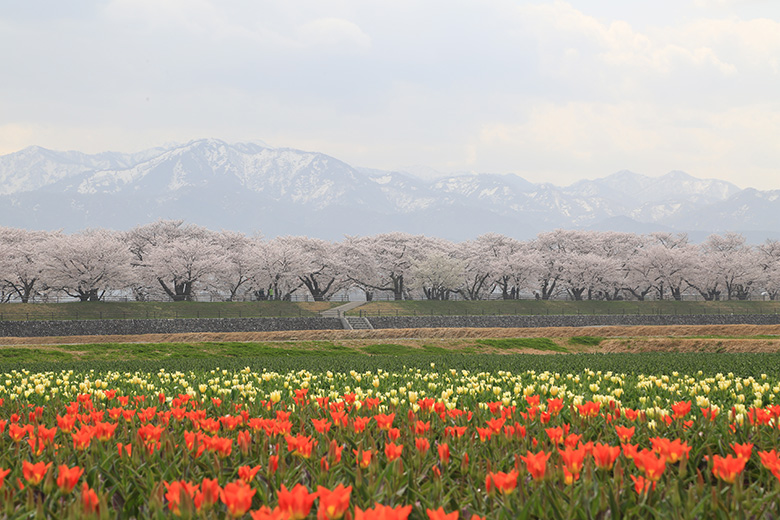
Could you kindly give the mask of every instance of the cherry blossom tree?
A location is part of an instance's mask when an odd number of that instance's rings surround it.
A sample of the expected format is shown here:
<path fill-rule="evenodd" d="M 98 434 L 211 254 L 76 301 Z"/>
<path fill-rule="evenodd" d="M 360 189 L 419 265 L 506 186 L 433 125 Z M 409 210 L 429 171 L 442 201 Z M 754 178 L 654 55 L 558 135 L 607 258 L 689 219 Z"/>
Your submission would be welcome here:
<path fill-rule="evenodd" d="M 650 243 L 645 247 L 644 254 L 655 276 L 655 286 L 659 300 L 665 300 L 667 290 L 675 300 L 680 301 L 685 290 L 689 287 L 688 280 L 692 278 L 695 267 L 699 261 L 697 248 L 688 243 L 688 238 L 686 234 L 675 234 L 663 232 L 650 234 Z"/>
<path fill-rule="evenodd" d="M 656 288 L 658 274 L 651 257 L 647 253 L 648 249 L 641 249 L 627 259 L 622 269 L 623 277 L 623 290 L 635 298 L 640 301 L 644 301 L 649 294 Z"/>
<path fill-rule="evenodd" d="M 407 294 L 406 280 L 409 276 L 414 265 L 425 257 L 425 253 L 431 241 L 422 235 L 414 235 L 398 232 L 394 232 L 367 237 L 362 242 L 368 257 L 373 260 L 373 266 L 365 271 L 373 276 L 370 280 L 366 279 L 360 280 L 364 285 L 370 286 L 379 291 L 390 291 L 396 300 L 404 299 Z"/>
<path fill-rule="evenodd" d="M 369 254 L 367 245 L 370 241 L 369 237 L 347 236 L 339 245 L 336 252 L 337 262 L 345 279 L 345 287 L 350 287 L 362 290 L 367 301 L 372 301 L 376 290 L 375 288 L 379 281 L 376 260 Z"/>
<path fill-rule="evenodd" d="M 501 290 L 501 298 L 506 300 L 519 298 L 521 291 L 532 286 L 541 275 L 542 254 L 528 242 L 521 242 L 511 238 L 492 234 L 484 236 L 486 253 L 491 259 L 494 284 Z"/>
<path fill-rule="evenodd" d="M 587 268 L 587 263 L 576 258 L 592 251 L 592 237 L 588 232 L 567 230 L 556 230 L 552 232 L 539 234 L 533 242 L 533 247 L 540 254 L 539 287 L 540 298 L 546 300 L 551 298 L 560 284 L 571 299 L 579 300 L 588 288 L 585 284 L 590 277 L 589 273 L 584 272 Z"/>
<path fill-rule="evenodd" d="M 101 301 L 108 290 L 122 290 L 129 286 L 132 280 L 131 267 L 131 253 L 125 246 L 119 233 L 101 229 L 95 229 L 69 235 L 57 235 L 48 240 L 43 272 L 49 286 L 81 301 Z"/>
<path fill-rule="evenodd" d="M 572 300 L 594 299 L 594 295 L 598 299 L 606 299 L 606 294 L 611 294 L 612 285 L 604 280 L 606 274 L 620 269 L 620 262 L 613 258 L 608 258 L 592 253 L 569 253 L 565 268 L 562 274 L 561 279 L 563 285 Z"/>
<path fill-rule="evenodd" d="M 233 301 L 252 291 L 254 272 L 252 268 L 255 255 L 259 253 L 257 243 L 261 241 L 261 236 L 250 238 L 242 233 L 222 230 L 213 237 L 223 252 L 226 269 L 215 273 L 211 280 L 211 287 L 215 295 L 229 301 Z"/>
<path fill-rule="evenodd" d="M 568 259 L 568 232 L 561 230 L 556 230 L 552 232 L 541 233 L 531 242 L 531 246 L 538 256 L 539 260 L 537 277 L 538 285 L 538 297 L 543 300 L 551 299 L 558 288 L 557 286 L 563 275 L 566 267 L 565 263 Z"/>
<path fill-rule="evenodd" d="M 641 295 L 645 291 L 650 292 L 652 284 L 641 283 L 641 287 L 630 287 L 629 283 L 637 280 L 629 277 L 629 261 L 639 255 L 646 243 L 646 237 L 634 233 L 606 231 L 604 232 L 592 232 L 592 252 L 602 259 L 600 266 L 593 268 L 603 270 L 598 277 L 597 286 L 589 290 L 588 299 L 594 298 L 609 300 L 622 299 L 626 293 L 636 296 Z"/>
<path fill-rule="evenodd" d="M 129 232 L 127 238 L 128 246 L 133 256 L 133 264 L 137 276 L 136 293 L 144 298 L 156 292 L 155 287 L 174 301 L 192 300 L 199 283 L 201 289 L 208 289 L 215 281 L 217 274 L 230 269 L 224 244 L 219 238 L 219 234 L 202 227 L 189 224 L 185 225 L 180 221 L 161 220 L 152 224 L 141 226 Z"/>
<path fill-rule="evenodd" d="M 706 249 L 700 245 L 695 247 L 695 253 L 688 258 L 689 262 L 686 267 L 686 282 L 688 286 L 698 292 L 703 299 L 707 301 L 717 301 L 721 299 L 721 295 L 723 291 L 723 280 L 716 271 L 716 267 L 713 259 L 706 256 Z"/>
<path fill-rule="evenodd" d="M 188 235 L 187 227 L 182 220 L 168 220 L 160 219 L 152 223 L 136 227 L 125 233 L 124 239 L 133 257 L 131 264 L 134 270 L 134 283 L 132 289 L 135 299 L 139 301 L 143 301 L 158 293 L 155 289 L 157 282 L 150 272 L 148 261 L 149 254 L 157 248 L 174 240 Z"/>
<path fill-rule="evenodd" d="M 183 301 L 192 300 L 199 282 L 205 288 L 212 284 L 215 276 L 220 272 L 229 269 L 230 265 L 226 258 L 225 251 L 216 240 L 202 240 L 191 238 L 177 238 L 168 243 L 155 247 L 149 252 L 144 267 L 148 277 L 152 277 L 159 285 L 167 296 L 174 301 Z"/>
<path fill-rule="evenodd" d="M 316 302 L 330 299 L 334 293 L 342 288 L 345 279 L 337 264 L 337 245 L 323 240 L 301 236 L 295 237 L 282 237 L 279 241 L 283 241 L 296 252 L 293 263 L 293 271 L 298 279 L 308 290 Z"/>
<path fill-rule="evenodd" d="M 370 301 L 378 291 L 390 293 L 394 299 L 408 298 L 418 289 L 427 298 L 449 298 L 453 293 L 470 300 L 482 299 L 499 290 L 503 299 L 519 298 L 521 291 L 534 288 L 538 299 L 566 296 L 575 300 L 633 298 L 643 301 L 655 291 L 656 297 L 681 299 L 685 290 L 694 289 L 705 299 L 746 299 L 759 287 L 773 299 L 780 296 L 780 246 L 771 240 L 759 247 L 749 246 L 741 234 L 711 235 L 702 245 L 692 245 L 685 234 L 655 233 L 644 235 L 629 233 L 558 230 L 539 234 L 535 240 L 525 243 L 493 232 L 461 243 L 397 232 L 365 237 L 347 237 L 339 244 L 306 237 L 278 237 L 268 241 L 228 231 L 216 232 L 177 220 L 160 220 L 120 234 L 102 230 L 92 230 L 71 235 L 0 228 L 0 302 L 13 297 L 24 302 L 56 289 L 86 301 L 100 299 L 110 290 L 130 287 L 138 300 L 162 297 L 186 301 L 204 293 L 220 299 L 291 299 L 293 294 L 305 291 L 315 300 L 327 300 L 340 290 L 354 287 L 363 290 Z"/>
<path fill-rule="evenodd" d="M 410 288 L 421 290 L 427 300 L 449 300 L 451 293 L 457 291 L 461 287 L 466 269 L 466 260 L 456 257 L 451 243 L 439 239 L 433 248 L 429 248 L 425 257 L 415 263 L 411 270 L 411 279 Z"/>
<path fill-rule="evenodd" d="M 464 267 L 462 260 L 439 254 L 434 254 L 419 262 L 413 269 L 413 277 L 412 288 L 420 289 L 427 300 L 449 300 L 450 296 L 461 280 L 461 273 Z"/>
<path fill-rule="evenodd" d="M 42 280 L 45 265 L 43 261 L 46 257 L 50 248 L 49 244 L 55 234 L 42 231 L 29 231 L 21 229 L 2 227 L 0 231 L 0 280 L 6 288 L 4 298 L 5 302 L 13 296 L 17 297 L 22 303 L 28 303 L 38 290 L 43 288 Z"/>
<path fill-rule="evenodd" d="M 758 266 L 760 270 L 759 283 L 771 300 L 777 300 L 780 295 L 780 241 L 774 240 L 768 240 L 757 248 L 757 256 Z"/>
<path fill-rule="evenodd" d="M 468 241 L 452 246 L 453 254 L 462 262 L 461 279 L 457 291 L 464 300 L 480 300 L 485 294 L 489 295 L 493 291 L 496 267 L 496 262 L 492 252 L 496 242 L 500 241 L 500 235 L 496 234 L 479 236 L 476 240 Z"/>
<path fill-rule="evenodd" d="M 753 287 L 760 275 L 760 270 L 758 266 L 758 256 L 755 250 L 746 244 L 745 236 L 735 233 L 727 233 L 723 235 L 711 234 L 701 246 L 704 265 L 725 289 L 727 300 L 737 299 L 744 300 L 748 298 Z"/>
<path fill-rule="evenodd" d="M 297 275 L 297 257 L 299 250 L 296 243 L 287 239 L 290 237 L 276 237 L 262 245 L 262 253 L 255 257 L 253 268 L 254 272 L 253 276 L 255 280 L 261 280 L 266 283 L 265 298 L 272 300 L 290 300 L 293 294 L 300 289 L 303 285 Z"/>

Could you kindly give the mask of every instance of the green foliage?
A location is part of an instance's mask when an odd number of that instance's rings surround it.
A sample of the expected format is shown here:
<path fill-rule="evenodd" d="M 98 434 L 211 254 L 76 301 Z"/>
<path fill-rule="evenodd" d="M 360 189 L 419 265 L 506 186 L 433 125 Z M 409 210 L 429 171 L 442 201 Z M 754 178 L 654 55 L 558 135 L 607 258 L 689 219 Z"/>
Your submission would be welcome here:
<path fill-rule="evenodd" d="M 503 349 L 530 349 L 544 351 L 569 352 L 566 348 L 558 345 L 549 338 L 505 338 L 501 339 L 478 339 L 477 343 L 490 346 L 494 348 Z"/>
<path fill-rule="evenodd" d="M 568 343 L 573 345 L 594 346 L 598 346 L 605 338 L 601 337 L 591 336 L 574 336 L 569 339 Z"/>
<path fill-rule="evenodd" d="M 417 349 L 405 345 L 393 344 L 376 344 L 374 345 L 370 345 L 362 348 L 362 351 L 372 355 L 390 355 L 394 356 L 401 355 L 408 355 L 417 352 Z"/>
<path fill-rule="evenodd" d="M 422 345 L 421 349 L 425 352 L 428 353 L 434 353 L 445 354 L 449 352 L 449 350 L 443 347 L 431 345 Z M 461 352 L 463 352 L 462 349 Z"/>
<path fill-rule="evenodd" d="M 479 340 L 478 344 L 488 345 L 505 350 L 506 354 L 484 354 L 469 345 L 452 351 L 429 345 L 418 348 L 403 345 L 379 344 L 357 349 L 324 341 L 320 342 L 152 344 L 142 345 L 118 344 L 66 345 L 46 347 L 0 347 L 0 371 L 23 369 L 39 371 L 70 369 L 79 370 L 128 370 L 208 371 L 215 368 L 290 371 L 306 369 L 314 372 L 364 370 L 399 370 L 410 367 L 430 369 L 431 362 L 437 366 L 436 370 L 509 371 L 516 373 L 529 370 L 580 373 L 586 370 L 619 372 L 629 374 L 671 374 L 675 372 L 695 374 L 699 371 L 708 376 L 732 373 L 741 377 L 780 376 L 780 353 L 672 353 L 576 354 L 557 356 L 510 353 L 516 348 L 533 348 L 527 340 L 536 338 L 511 338 L 507 340 Z M 550 342 L 535 343 L 543 349 L 549 349 Z"/>

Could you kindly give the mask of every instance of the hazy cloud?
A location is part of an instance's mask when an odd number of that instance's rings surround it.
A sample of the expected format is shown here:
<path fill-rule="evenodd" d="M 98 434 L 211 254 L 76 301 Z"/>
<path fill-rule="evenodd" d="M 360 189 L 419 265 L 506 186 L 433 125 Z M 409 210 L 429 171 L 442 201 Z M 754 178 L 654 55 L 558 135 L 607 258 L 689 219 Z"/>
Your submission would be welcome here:
<path fill-rule="evenodd" d="M 277 2 L 245 0 L 128 0 L 63 2 L 34 0 L 7 7 L 0 13 L 0 47 L 15 50 L 0 55 L 3 80 L 0 85 L 0 154 L 34 144 L 61 149 L 132 151 L 164 142 L 211 136 L 235 141 L 261 139 L 273 144 L 327 152 L 356 165 L 389 168 L 404 164 L 424 164 L 441 171 L 516 172 L 531 180 L 565 183 L 626 168 L 655 176 L 677 168 L 701 177 L 718 176 L 742 185 L 780 188 L 771 166 L 780 163 L 780 151 L 772 139 L 780 133 L 777 94 L 780 89 L 780 6 L 775 2 L 702 0 L 639 3 L 614 0 L 429 2 L 364 0 Z"/>

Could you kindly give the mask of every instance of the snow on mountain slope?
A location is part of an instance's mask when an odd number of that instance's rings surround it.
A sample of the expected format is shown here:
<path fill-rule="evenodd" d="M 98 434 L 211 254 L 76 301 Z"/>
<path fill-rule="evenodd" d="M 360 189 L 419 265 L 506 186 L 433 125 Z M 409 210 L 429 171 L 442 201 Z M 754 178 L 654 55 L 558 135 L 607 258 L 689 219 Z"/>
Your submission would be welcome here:
<path fill-rule="evenodd" d="M 51 151 L 37 146 L 33 146 L 11 154 L 0 156 L 0 195 L 4 195 L 35 190 L 66 178 L 85 172 L 111 168 L 125 168 L 144 158 L 144 154 L 123 154 L 112 152 L 90 155 L 74 151 L 62 152 Z"/>
<path fill-rule="evenodd" d="M 346 164 L 324 154 L 243 144 L 231 145 L 217 139 L 204 139 L 177 146 L 130 168 L 97 171 L 81 177 L 79 184 L 72 187 L 78 194 L 121 193 L 129 189 L 153 191 L 158 193 L 173 192 L 186 188 L 204 187 L 217 183 L 262 194 L 264 198 L 322 208 L 334 203 L 346 203 L 346 198 L 351 197 L 349 203 L 362 204 L 362 198 L 375 198 L 379 190 L 371 190 L 372 183 Z"/>
<path fill-rule="evenodd" d="M 562 188 L 549 183 L 533 184 L 516 175 L 466 174 L 420 178 L 405 172 L 357 168 L 322 153 L 270 147 L 261 143 L 229 143 L 216 139 L 204 139 L 127 154 L 111 152 L 91 155 L 74 152 L 59 152 L 33 147 L 0 158 L 0 223 L 13 226 L 75 229 L 108 225 L 121 229 L 159 218 L 182 218 L 205 226 L 250 231 L 260 229 L 268 236 L 279 234 L 309 234 L 331 238 L 347 234 L 404 230 L 458 239 L 469 238 L 483 232 L 506 232 L 525 239 L 542 230 L 558 228 L 601 228 L 608 225 L 643 233 L 650 229 L 704 232 L 708 230 L 755 230 L 764 234 L 780 228 L 780 192 L 744 191 L 729 183 L 713 179 L 698 179 L 677 170 L 656 179 L 625 170 L 599 179 L 584 180 Z"/>

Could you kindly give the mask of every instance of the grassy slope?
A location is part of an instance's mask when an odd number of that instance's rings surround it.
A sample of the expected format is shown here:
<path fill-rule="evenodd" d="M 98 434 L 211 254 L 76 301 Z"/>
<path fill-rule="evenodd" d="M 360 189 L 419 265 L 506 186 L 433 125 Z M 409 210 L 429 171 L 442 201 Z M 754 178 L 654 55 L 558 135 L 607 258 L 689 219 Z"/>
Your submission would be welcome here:
<path fill-rule="evenodd" d="M 539 351 L 562 352 L 577 352 L 577 347 L 564 346 L 545 338 L 522 338 L 466 341 L 457 339 L 436 342 L 427 340 L 407 341 L 403 343 L 376 343 L 360 341 L 289 341 L 249 342 L 150 343 L 102 343 L 71 345 L 0 346 L 0 364 L 16 364 L 83 361 L 99 362 L 144 360 L 249 358 L 256 357 L 322 356 L 355 355 L 362 357 L 366 355 L 393 355 L 452 353 L 471 354 L 475 353 L 508 352 L 532 349 Z"/>
<path fill-rule="evenodd" d="M 282 317 L 315 316 L 321 311 L 342 304 L 338 302 L 307 302 L 264 301 L 260 302 L 83 302 L 28 304 L 14 303 L 0 304 L 0 320 L 84 319 L 125 319 L 170 318 Z"/>
<path fill-rule="evenodd" d="M 366 339 L 347 338 L 252 341 L 196 341 L 131 343 L 40 344 L 0 346 L 0 367 L 7 365 L 21 366 L 36 363 L 189 360 L 216 360 L 258 358 L 286 358 L 299 356 L 338 357 L 347 354 L 346 359 L 379 355 L 462 354 L 565 353 L 574 354 L 591 353 L 668 352 L 741 353 L 751 352 L 780 353 L 777 336 L 722 336 L 712 337 L 690 336 L 624 336 L 612 338 L 580 335 L 548 337 L 477 337 Z"/>

